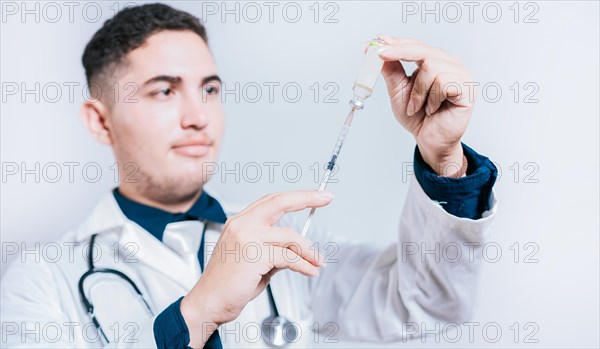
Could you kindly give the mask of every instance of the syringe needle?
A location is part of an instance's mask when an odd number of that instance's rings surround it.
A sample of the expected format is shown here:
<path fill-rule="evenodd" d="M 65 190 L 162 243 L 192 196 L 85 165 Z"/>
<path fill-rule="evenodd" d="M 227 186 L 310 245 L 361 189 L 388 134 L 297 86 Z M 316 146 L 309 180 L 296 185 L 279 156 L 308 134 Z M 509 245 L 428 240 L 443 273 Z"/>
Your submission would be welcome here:
<path fill-rule="evenodd" d="M 336 161 L 339 155 L 352 122 L 354 111 L 357 109 L 352 108 L 346 119 L 337 141 L 331 158 L 328 164 L 327 169 L 320 185 L 318 191 L 324 191 L 327 185 Z M 316 209 L 313 207 L 310 212 L 303 229 L 301 235 L 303 237 L 307 236 L 306 235 Z"/>
<path fill-rule="evenodd" d="M 318 191 L 324 191 L 343 144 L 351 124 L 355 110 L 363 110 L 365 99 L 371 96 L 374 87 L 384 63 L 379 54 L 381 48 L 388 43 L 378 38 L 371 41 L 364 60 L 356 80 L 353 87 L 353 98 L 349 101 L 352 108 L 346 119 L 343 127 L 339 135 L 332 155 L 327 167 L 327 169 Z M 304 237 L 306 235 L 316 208 L 312 208 L 306 221 L 301 235 Z"/>

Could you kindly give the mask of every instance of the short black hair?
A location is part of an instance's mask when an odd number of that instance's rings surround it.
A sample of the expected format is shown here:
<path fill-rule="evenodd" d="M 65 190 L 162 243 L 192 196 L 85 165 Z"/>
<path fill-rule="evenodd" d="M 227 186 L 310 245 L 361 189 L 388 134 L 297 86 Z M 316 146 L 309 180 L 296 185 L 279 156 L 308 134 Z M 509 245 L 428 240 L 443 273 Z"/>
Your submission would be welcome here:
<path fill-rule="evenodd" d="M 105 22 L 88 43 L 85 48 L 82 59 L 88 85 L 92 92 L 92 84 L 117 67 L 128 53 L 144 44 L 147 38 L 160 31 L 167 30 L 188 30 L 198 34 L 208 45 L 208 40 L 205 28 L 198 18 L 184 11 L 178 10 L 164 4 L 155 3 L 131 7 L 127 7 L 120 11 L 113 17 Z"/>

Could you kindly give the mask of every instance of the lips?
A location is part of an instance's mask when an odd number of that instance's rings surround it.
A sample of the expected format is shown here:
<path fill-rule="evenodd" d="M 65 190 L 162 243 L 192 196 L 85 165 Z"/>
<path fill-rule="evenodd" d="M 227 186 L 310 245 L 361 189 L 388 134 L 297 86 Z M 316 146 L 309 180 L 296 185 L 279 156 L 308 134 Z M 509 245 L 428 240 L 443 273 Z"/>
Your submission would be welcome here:
<path fill-rule="evenodd" d="M 173 150 L 178 154 L 187 156 L 198 157 L 205 156 L 210 150 L 211 145 L 212 147 L 212 142 L 206 139 L 198 139 L 196 140 L 187 140 L 183 142 L 177 144 L 173 146 Z"/>

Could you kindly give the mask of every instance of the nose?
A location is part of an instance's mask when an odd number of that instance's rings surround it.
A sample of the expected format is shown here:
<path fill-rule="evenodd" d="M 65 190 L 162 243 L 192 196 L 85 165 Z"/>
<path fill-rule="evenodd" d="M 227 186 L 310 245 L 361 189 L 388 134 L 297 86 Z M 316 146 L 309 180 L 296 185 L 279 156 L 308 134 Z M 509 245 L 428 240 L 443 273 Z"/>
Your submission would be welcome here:
<path fill-rule="evenodd" d="M 202 95 L 199 93 L 186 93 L 182 94 L 181 115 L 181 126 L 183 129 L 192 128 L 200 130 L 206 127 L 209 121 L 207 102 L 202 100 Z"/>

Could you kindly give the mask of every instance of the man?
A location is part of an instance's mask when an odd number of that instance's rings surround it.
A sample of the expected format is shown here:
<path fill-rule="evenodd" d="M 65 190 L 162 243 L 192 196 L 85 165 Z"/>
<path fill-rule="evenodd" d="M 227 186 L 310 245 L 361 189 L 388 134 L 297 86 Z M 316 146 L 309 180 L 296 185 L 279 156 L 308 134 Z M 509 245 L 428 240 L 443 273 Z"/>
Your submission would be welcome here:
<path fill-rule="evenodd" d="M 325 249 L 313 248 L 313 242 L 298 235 L 301 226 L 288 213 L 329 204 L 334 194 L 309 190 L 270 194 L 238 212 L 231 212 L 202 188 L 207 179 L 203 164 L 216 161 L 224 130 L 224 115 L 219 95 L 220 81 L 203 26 L 192 15 L 158 3 L 124 9 L 104 24 L 87 45 L 82 59 L 94 99 L 85 101 L 80 112 L 89 132 L 100 142 L 111 146 L 121 169 L 120 186 L 102 200 L 92 214 L 78 229 L 63 236 L 64 257 L 55 263 L 15 262 L 7 272 L 1 285 L 3 346 L 118 347 L 264 347 L 268 339 L 249 335 L 247 329 L 273 312 L 272 297 L 279 312 L 295 325 L 291 346 L 304 347 L 316 338 L 307 331 L 328 332 L 334 339 L 393 341 L 423 334 L 419 326 L 465 321 L 470 315 L 480 268 L 480 249 L 496 208 L 492 190 L 497 171 L 491 162 L 460 142 L 473 110 L 473 98 L 463 90 L 446 88 L 449 83 L 461 84 L 472 79 L 457 58 L 412 39 L 379 36 L 388 44 L 379 54 L 385 62 L 382 71 L 396 119 L 416 138 L 415 171 L 399 230 L 399 241 L 384 250 L 332 238 L 316 228 L 307 235 L 322 245 L 335 241 L 333 261 L 325 268 Z M 466 256 L 474 252 L 475 260 L 439 261 L 402 250 L 403 243 L 423 248 L 452 243 Z M 115 99 L 110 87 L 134 83 L 135 95 Z M 407 77 L 400 61 L 417 62 L 418 70 Z M 137 171 L 129 179 L 127 166 L 135 163 Z"/>

